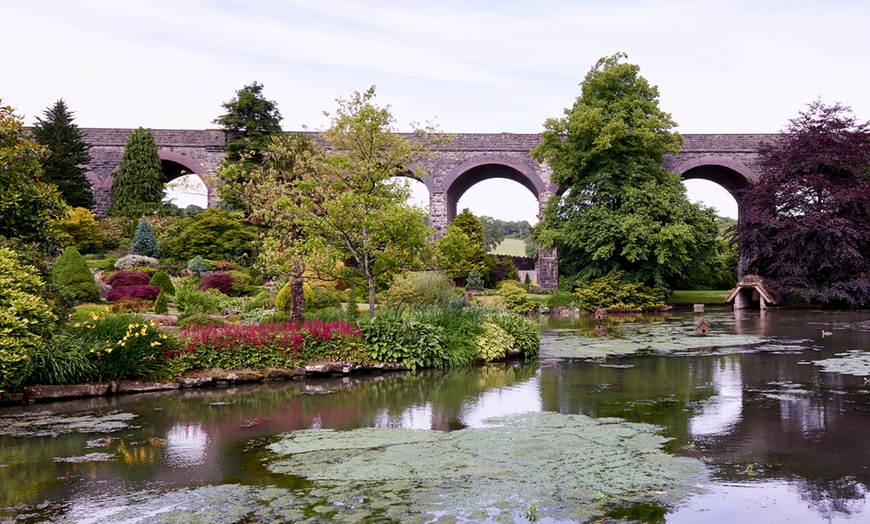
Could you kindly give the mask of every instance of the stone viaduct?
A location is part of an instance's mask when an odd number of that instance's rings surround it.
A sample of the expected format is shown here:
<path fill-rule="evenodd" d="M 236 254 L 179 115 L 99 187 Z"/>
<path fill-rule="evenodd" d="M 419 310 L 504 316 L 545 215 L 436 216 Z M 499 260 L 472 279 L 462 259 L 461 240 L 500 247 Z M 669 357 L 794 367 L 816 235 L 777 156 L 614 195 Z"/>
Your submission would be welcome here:
<path fill-rule="evenodd" d="M 528 152 L 541 140 L 538 134 L 490 133 L 458 133 L 441 148 L 428 173 L 422 180 L 430 193 L 430 224 L 441 233 L 457 212 L 457 203 L 466 191 L 479 182 L 493 178 L 506 178 L 520 183 L 532 193 L 542 209 L 548 199 L 556 195 L 556 187 L 550 182 L 550 167 L 536 161 Z M 686 179 L 705 179 L 720 185 L 736 198 L 739 212 L 741 205 L 739 191 L 757 179 L 758 168 L 756 151 L 760 142 L 771 139 L 774 135 L 752 134 L 686 134 L 682 150 L 678 154 L 666 157 L 664 167 Z M 187 173 L 201 176 L 209 191 L 208 201 L 211 206 L 215 198 L 216 180 L 207 176 L 217 168 L 224 154 L 225 135 L 222 130 L 153 130 L 167 182 Z M 93 187 L 97 215 L 104 215 L 111 202 L 113 175 L 119 163 L 131 129 L 112 129 L 84 128 L 83 132 L 91 147 L 92 162 L 87 175 Z M 556 288 L 558 280 L 555 253 L 542 252 L 539 257 L 537 272 L 538 283 L 545 288 Z"/>

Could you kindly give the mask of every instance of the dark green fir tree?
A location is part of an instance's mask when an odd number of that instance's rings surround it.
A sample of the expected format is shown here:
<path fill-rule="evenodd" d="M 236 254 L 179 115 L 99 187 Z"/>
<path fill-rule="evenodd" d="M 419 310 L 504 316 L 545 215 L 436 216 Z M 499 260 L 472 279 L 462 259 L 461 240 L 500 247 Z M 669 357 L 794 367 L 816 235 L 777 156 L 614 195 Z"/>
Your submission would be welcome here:
<path fill-rule="evenodd" d="M 121 216 L 132 217 L 155 213 L 161 206 L 165 191 L 165 181 L 155 139 L 150 129 L 139 128 L 132 131 L 124 150 L 121 162 L 114 176 L 112 203 L 108 211 L 109 216 Z"/>
<path fill-rule="evenodd" d="M 267 100 L 263 94 L 263 85 L 255 82 L 237 91 L 235 98 L 221 105 L 227 112 L 216 119 L 212 123 L 219 124 L 227 133 L 227 141 L 225 147 L 227 155 L 227 160 L 235 161 L 241 160 L 252 154 L 256 157 L 267 148 L 271 137 L 281 132 L 280 122 L 282 118 L 275 101 Z"/>
<path fill-rule="evenodd" d="M 85 140 L 84 134 L 73 121 L 74 113 L 69 110 L 64 101 L 60 99 L 54 105 L 43 112 L 44 119 L 37 117 L 32 132 L 35 140 L 48 149 L 48 156 L 43 162 L 44 181 L 55 184 L 66 203 L 73 207 L 79 207 L 94 210 L 94 199 L 90 183 L 85 174 L 85 168 L 91 161 L 89 150 L 91 146 Z"/>
<path fill-rule="evenodd" d="M 143 215 L 139 221 L 134 233 L 132 243 L 133 253 L 139 255 L 155 258 L 158 258 L 158 245 L 152 228 L 148 220 Z"/>

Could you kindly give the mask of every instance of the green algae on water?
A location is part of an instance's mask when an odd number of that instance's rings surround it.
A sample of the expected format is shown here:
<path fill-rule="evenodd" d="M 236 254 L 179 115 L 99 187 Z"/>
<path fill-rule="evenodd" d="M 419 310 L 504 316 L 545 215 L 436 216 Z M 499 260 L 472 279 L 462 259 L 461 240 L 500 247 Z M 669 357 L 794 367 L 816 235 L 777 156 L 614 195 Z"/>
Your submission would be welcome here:
<path fill-rule="evenodd" d="M 34 411 L 10 415 L 0 416 L 0 435 L 19 437 L 29 437 L 56 436 L 63 433 L 110 433 L 131 427 L 130 423 L 138 416 L 134 414 L 118 411 L 68 414 L 45 411 Z"/>
<path fill-rule="evenodd" d="M 344 513 L 343 508 L 353 507 L 353 513 L 366 512 L 402 522 L 428 514 L 428 521 L 475 520 L 473 514 L 517 520 L 533 504 L 538 516 L 582 521 L 602 512 L 606 505 L 650 503 L 666 507 L 685 496 L 702 477 L 705 468 L 698 460 L 671 456 L 660 450 L 666 441 L 652 425 L 631 423 L 616 419 L 594 419 L 586 416 L 549 413 L 530 413 L 488 420 L 489 426 L 446 433 L 400 429 L 304 430 L 288 434 L 268 448 L 277 455 L 287 457 L 267 464 L 274 473 L 305 477 L 328 490 L 332 517 Z"/>
<path fill-rule="evenodd" d="M 870 352 L 855 350 L 851 350 L 845 353 L 840 353 L 836 354 L 836 358 L 831 358 L 814 361 L 813 363 L 821 367 L 823 372 L 839 372 L 837 373 L 859 376 L 870 376 Z"/>

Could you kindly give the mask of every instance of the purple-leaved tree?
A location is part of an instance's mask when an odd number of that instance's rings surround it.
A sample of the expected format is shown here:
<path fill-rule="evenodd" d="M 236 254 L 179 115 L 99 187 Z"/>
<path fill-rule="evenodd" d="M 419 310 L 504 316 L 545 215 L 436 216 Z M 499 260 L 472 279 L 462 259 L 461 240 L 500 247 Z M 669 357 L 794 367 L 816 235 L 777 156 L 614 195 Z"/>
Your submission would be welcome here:
<path fill-rule="evenodd" d="M 767 287 L 787 299 L 815 302 L 843 302 L 852 307 L 870 305 L 870 131 L 867 123 L 857 123 L 849 108 L 838 104 L 829 106 L 817 101 L 808 105 L 775 140 L 763 144 L 759 149 L 762 171 L 759 181 L 744 192 L 742 216 L 738 228 L 741 255 L 746 273 L 765 276 Z"/>

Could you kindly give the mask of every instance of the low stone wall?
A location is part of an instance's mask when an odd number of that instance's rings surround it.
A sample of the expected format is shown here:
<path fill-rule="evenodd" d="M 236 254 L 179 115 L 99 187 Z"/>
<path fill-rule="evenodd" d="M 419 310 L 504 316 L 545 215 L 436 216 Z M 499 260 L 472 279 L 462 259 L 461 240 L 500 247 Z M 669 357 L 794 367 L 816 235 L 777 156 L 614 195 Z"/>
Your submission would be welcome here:
<path fill-rule="evenodd" d="M 350 362 L 335 362 L 310 365 L 298 368 L 285 369 L 281 368 L 269 368 L 261 370 L 241 370 L 229 371 L 218 369 L 196 372 L 184 375 L 174 380 L 165 382 L 149 381 L 115 381 L 104 384 L 86 384 L 59 386 L 53 385 L 38 385 L 25 387 L 23 392 L 0 398 L 0 405 L 9 405 L 111 395 L 137 393 L 232 384 L 280 380 L 302 380 L 308 378 L 349 375 L 363 373 L 378 373 L 388 371 L 403 371 L 407 369 L 402 363 L 377 363 L 366 365 Z"/>

